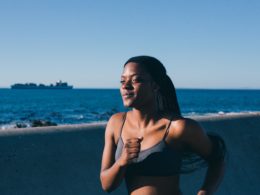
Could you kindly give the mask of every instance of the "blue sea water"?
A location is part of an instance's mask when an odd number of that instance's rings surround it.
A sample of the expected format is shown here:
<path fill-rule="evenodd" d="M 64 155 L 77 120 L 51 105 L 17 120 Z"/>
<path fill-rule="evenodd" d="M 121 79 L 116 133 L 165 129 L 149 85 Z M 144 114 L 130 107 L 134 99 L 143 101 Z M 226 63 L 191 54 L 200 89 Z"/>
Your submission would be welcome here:
<path fill-rule="evenodd" d="M 74 124 L 100 122 L 107 121 L 111 115 L 117 112 L 127 110 L 123 107 L 120 94 L 118 89 L 84 89 L 62 90 L 22 90 L 0 89 L 0 129 L 15 127 L 18 123 L 30 126 L 32 120 L 41 120 L 50 121 L 58 124 Z M 247 112 L 255 112 L 260 111 L 260 90 L 221 90 L 177 89 L 177 95 L 183 116 L 202 115 L 223 114 Z"/>

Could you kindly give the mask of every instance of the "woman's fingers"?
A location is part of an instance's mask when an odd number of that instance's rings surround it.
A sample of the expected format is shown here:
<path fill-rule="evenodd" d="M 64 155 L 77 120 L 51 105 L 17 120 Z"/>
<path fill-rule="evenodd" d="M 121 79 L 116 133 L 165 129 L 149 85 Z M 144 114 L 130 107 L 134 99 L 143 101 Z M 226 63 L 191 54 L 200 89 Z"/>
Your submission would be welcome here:
<path fill-rule="evenodd" d="M 125 146 L 127 148 L 136 148 L 140 147 L 140 143 L 126 143 Z"/>
<path fill-rule="evenodd" d="M 130 138 L 125 141 L 123 155 L 122 153 L 122 158 L 124 163 L 129 164 L 133 162 L 133 159 L 137 158 L 140 151 L 141 146 L 141 142 L 143 138 L 142 137 L 140 138 Z"/>
<path fill-rule="evenodd" d="M 125 141 L 128 143 L 132 143 L 130 144 L 139 143 L 142 141 L 142 138 L 130 138 Z"/>
<path fill-rule="evenodd" d="M 138 157 L 138 153 L 133 153 L 129 154 L 129 160 L 131 160 Z"/>
<path fill-rule="evenodd" d="M 127 151 L 128 149 L 128 153 L 137 153 L 141 150 L 138 148 L 128 148 Z"/>

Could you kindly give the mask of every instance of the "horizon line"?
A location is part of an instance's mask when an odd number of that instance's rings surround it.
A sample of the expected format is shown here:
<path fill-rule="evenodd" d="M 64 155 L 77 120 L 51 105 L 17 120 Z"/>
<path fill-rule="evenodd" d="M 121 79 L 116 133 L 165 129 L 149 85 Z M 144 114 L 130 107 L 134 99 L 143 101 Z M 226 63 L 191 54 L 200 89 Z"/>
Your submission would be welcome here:
<path fill-rule="evenodd" d="M 246 87 L 242 88 L 244 87 L 238 88 L 239 87 L 230 88 L 232 87 L 227 88 L 217 87 L 218 88 L 214 87 L 210 88 L 208 87 L 202 88 L 204 87 L 178 87 L 174 89 L 179 90 L 260 90 L 260 88 L 254 88 Z M 119 90 L 119 88 L 107 87 L 73 87 L 73 89 L 89 89 L 106 90 Z M 12 89 L 9 87 L 1 87 L 0 85 L 0 89 Z M 25 90 L 24 88 L 23 90 Z M 52 88 L 51 90 L 53 90 Z"/>

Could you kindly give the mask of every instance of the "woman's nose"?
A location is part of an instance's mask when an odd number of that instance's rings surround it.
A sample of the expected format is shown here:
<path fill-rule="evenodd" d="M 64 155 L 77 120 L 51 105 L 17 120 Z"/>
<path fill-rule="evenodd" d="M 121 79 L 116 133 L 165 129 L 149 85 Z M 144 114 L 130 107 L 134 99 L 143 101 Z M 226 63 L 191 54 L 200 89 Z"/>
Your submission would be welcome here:
<path fill-rule="evenodd" d="M 127 80 L 129 81 L 125 81 L 125 83 L 121 86 L 125 89 L 129 89 L 133 88 L 133 86 L 131 80 Z"/>

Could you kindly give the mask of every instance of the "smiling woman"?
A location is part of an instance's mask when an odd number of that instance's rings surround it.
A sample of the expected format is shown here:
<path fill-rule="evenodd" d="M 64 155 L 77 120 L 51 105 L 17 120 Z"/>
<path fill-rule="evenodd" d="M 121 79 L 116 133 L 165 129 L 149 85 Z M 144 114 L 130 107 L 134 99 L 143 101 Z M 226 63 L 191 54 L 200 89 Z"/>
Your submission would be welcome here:
<path fill-rule="evenodd" d="M 208 171 L 204 182 L 197 194 L 211 194 L 215 192 L 224 172 L 224 163 L 225 145 L 222 139 L 218 136 L 208 136 L 202 128 L 196 121 L 182 117 L 179 107 L 174 86 L 171 80 L 166 74 L 166 70 L 160 61 L 152 57 L 146 56 L 138 56 L 129 59 L 125 64 L 121 79 L 121 86 L 120 90 L 122 97 L 124 106 L 133 109 L 125 113 L 118 113 L 113 115 L 110 119 L 106 127 L 105 140 L 100 177 L 103 189 L 107 191 L 112 191 L 125 179 L 129 194 L 134 195 L 163 195 L 182 194 L 179 185 L 179 179 L 180 173 L 192 171 L 187 167 L 187 162 L 200 162 L 200 159 L 204 159 L 208 166 Z M 201 158 L 192 158 L 197 155 Z"/>

